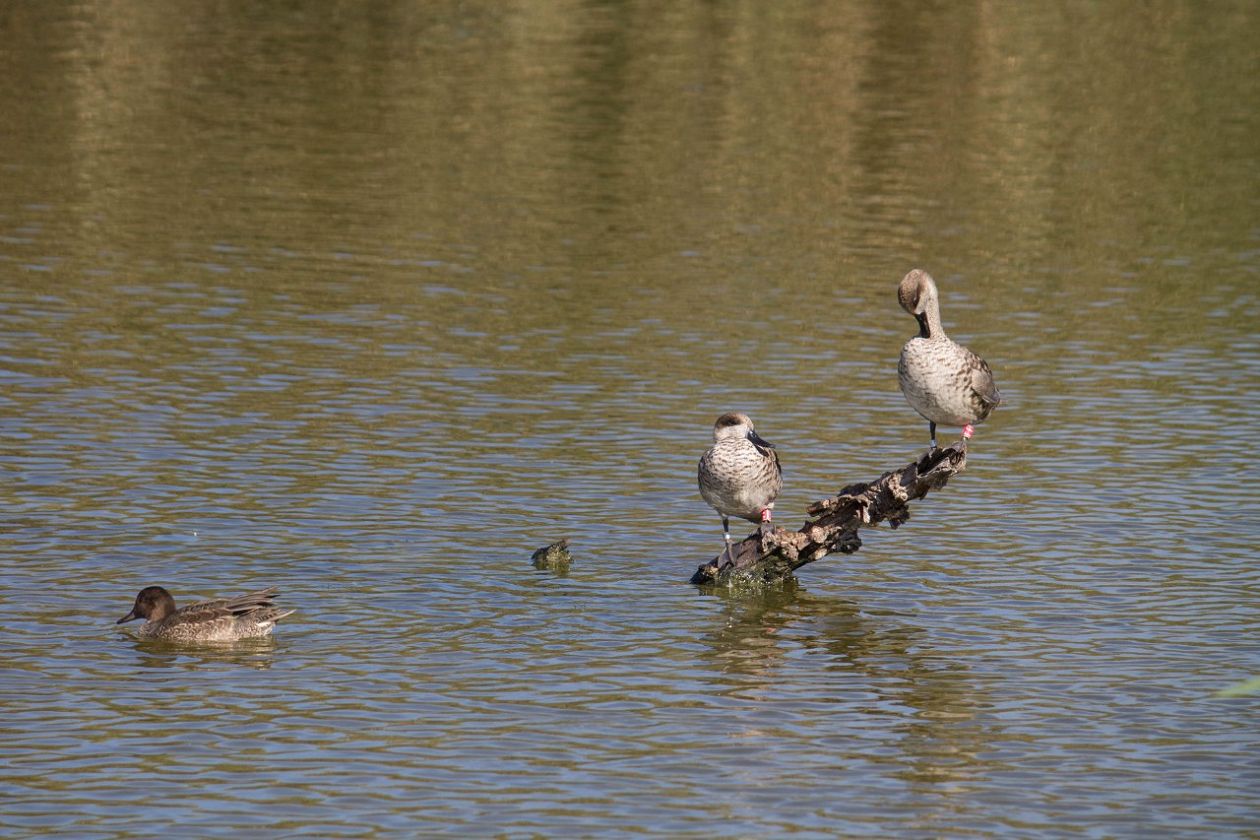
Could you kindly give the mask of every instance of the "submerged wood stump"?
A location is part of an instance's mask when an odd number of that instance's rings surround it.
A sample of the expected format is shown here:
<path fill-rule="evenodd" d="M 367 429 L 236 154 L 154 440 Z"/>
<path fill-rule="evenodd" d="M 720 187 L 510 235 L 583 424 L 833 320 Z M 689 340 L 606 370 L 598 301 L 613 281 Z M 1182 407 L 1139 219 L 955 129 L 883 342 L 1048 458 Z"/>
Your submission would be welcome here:
<path fill-rule="evenodd" d="M 756 531 L 740 542 L 732 544 L 733 563 L 725 552 L 698 568 L 691 580 L 692 584 L 771 583 L 789 577 L 796 569 L 836 552 L 853 553 L 862 546 L 858 530 L 886 521 L 895 529 L 910 518 L 908 502 L 923 498 L 929 491 L 943 488 L 949 479 L 966 467 L 966 439 L 961 439 L 950 446 L 932 451 L 905 467 L 886 473 L 874 481 L 849 485 L 832 497 L 815 502 L 806 510 L 810 517 L 797 532 L 776 527 L 764 535 Z"/>
<path fill-rule="evenodd" d="M 531 560 L 535 568 L 541 570 L 548 570 L 560 573 L 568 573 L 573 558 L 569 549 L 569 541 L 567 537 L 536 550 L 531 556 Z"/>

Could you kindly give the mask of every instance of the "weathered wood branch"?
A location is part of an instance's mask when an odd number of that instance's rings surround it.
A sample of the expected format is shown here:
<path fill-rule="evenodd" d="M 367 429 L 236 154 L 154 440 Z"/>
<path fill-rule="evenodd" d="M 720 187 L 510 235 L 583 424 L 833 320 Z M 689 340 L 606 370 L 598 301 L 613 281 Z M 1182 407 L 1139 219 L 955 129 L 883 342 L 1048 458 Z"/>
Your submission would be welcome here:
<path fill-rule="evenodd" d="M 535 569 L 552 571 L 564 575 L 568 573 L 572 560 L 572 556 L 569 550 L 570 541 L 567 537 L 536 550 L 530 557 Z"/>
<path fill-rule="evenodd" d="M 697 569 L 690 582 L 697 584 L 728 583 L 742 580 L 749 582 L 772 582 L 790 576 L 796 569 L 836 552 L 853 553 L 862 546 L 858 530 L 886 521 L 895 529 L 909 519 L 909 502 L 923 498 L 929 491 L 943 488 L 949 479 L 964 469 L 966 462 L 966 439 L 961 439 L 948 447 L 935 450 L 903 468 L 888 472 L 872 482 L 849 485 L 833 497 L 815 502 L 806 511 L 810 517 L 797 532 L 776 527 L 764 534 L 755 532 L 733 546 L 734 562 L 723 553 Z"/>

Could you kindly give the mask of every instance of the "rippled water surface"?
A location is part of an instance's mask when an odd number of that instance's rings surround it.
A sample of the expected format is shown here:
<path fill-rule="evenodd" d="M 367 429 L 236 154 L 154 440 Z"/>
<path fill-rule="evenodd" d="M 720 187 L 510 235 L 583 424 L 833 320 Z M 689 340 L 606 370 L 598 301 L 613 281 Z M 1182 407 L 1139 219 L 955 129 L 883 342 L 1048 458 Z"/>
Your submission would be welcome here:
<path fill-rule="evenodd" d="M 1215 694 L 1260 672 L 1260 496 L 1253 452 L 1260 416 L 1260 111 L 1260 16 L 1253 5 L 1118 5 L 728 4 L 558 3 L 18 4 L 0 13 L 0 606 L 0 835 L 94 838 L 268 836 L 1254 836 L 1260 821 L 1260 699 Z M 1008 402 L 979 430 L 966 473 L 919 505 L 904 528 L 867 532 L 862 552 L 805 567 L 794 585 L 763 595 L 697 590 L 686 579 L 721 547 L 720 522 L 695 493 L 695 464 L 721 411 L 747 410 L 786 463 L 778 519 L 796 524 L 811 501 L 917 457 L 928 431 L 896 389 L 896 353 L 916 326 L 895 304 L 895 283 L 915 265 L 937 276 L 948 330 L 989 359 Z M 202 650 L 142 643 L 116 625 L 140 587 L 160 582 L 182 603 L 275 584 L 295 613 L 266 641 Z M 567 535 L 575 556 L 567 575 L 533 569 L 530 553 Z"/>

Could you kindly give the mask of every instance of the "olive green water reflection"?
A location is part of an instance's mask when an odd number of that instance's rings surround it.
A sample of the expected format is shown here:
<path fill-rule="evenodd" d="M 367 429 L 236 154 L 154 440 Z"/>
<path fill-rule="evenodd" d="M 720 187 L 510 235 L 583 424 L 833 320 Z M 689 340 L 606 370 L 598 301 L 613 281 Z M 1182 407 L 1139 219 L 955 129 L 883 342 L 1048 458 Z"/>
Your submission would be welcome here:
<path fill-rule="evenodd" d="M 1260 507 L 1251 452 L 1260 415 L 1260 155 L 1260 16 L 1251 4 L 1097 4 L 741 3 L 94 4 L 17 4 L 0 11 L 0 468 L 0 595 L 6 627 L 0 658 L 0 824 L 15 834 L 115 838 L 166 834 L 668 836 L 1246 836 L 1257 823 L 1254 698 L 1212 699 L 1216 690 L 1258 673 Z M 794 523 L 809 500 L 908 460 L 926 444 L 926 428 L 896 392 L 896 352 L 915 327 L 894 302 L 895 283 L 914 265 L 937 276 L 948 330 L 988 358 L 1009 401 L 979 432 L 968 471 L 898 531 L 871 532 L 861 553 L 811 566 L 797 586 L 756 599 L 697 592 L 682 581 L 721 546 L 719 524 L 694 491 L 694 467 L 717 413 L 742 408 L 780 448 L 787 474 L 778 517 Z M 182 602 L 274 583 L 297 612 L 267 644 L 227 652 L 159 649 L 124 637 L 112 623 L 148 583 L 164 583 Z M 566 535 L 576 558 L 566 578 L 531 569 L 530 552 Z"/>

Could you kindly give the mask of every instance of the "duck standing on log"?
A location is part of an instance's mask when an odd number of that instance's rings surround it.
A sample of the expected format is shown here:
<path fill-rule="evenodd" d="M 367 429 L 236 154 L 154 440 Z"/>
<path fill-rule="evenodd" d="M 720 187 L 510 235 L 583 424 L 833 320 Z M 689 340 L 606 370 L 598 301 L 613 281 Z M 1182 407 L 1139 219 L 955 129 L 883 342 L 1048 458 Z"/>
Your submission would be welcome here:
<path fill-rule="evenodd" d="M 770 526 L 774 502 L 782 487 L 782 470 L 775 447 L 756 433 L 753 422 L 745 413 L 732 412 L 721 415 L 715 423 L 713 431 L 714 443 L 702 456 L 698 465 L 698 480 L 701 497 L 721 515 L 725 542 L 725 550 L 730 562 L 734 562 L 728 518 L 735 516 L 760 524 L 763 531 Z"/>
<path fill-rule="evenodd" d="M 917 320 L 921 332 L 906 343 L 901 352 L 898 369 L 900 387 L 908 402 L 920 415 L 929 421 L 931 448 L 936 450 L 936 424 L 962 426 L 962 437 L 968 440 L 974 433 L 973 424 L 983 421 L 1002 400 L 988 363 L 974 353 L 947 337 L 941 323 L 937 287 L 931 276 L 923 270 L 914 269 L 904 277 L 898 288 L 898 298 L 901 306 Z"/>

